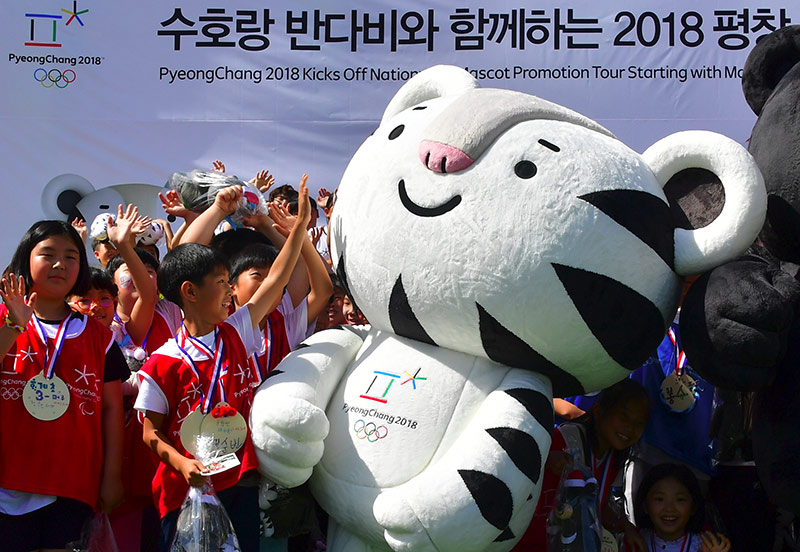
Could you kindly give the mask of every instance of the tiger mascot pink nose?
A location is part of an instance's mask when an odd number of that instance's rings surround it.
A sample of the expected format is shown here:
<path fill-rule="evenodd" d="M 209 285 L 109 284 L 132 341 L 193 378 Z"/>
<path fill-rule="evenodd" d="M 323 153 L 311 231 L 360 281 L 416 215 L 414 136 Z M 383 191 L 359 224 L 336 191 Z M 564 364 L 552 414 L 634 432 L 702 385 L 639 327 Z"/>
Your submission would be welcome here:
<path fill-rule="evenodd" d="M 461 150 L 452 146 L 438 142 L 428 140 L 424 140 L 420 143 L 419 152 L 419 157 L 423 164 L 430 170 L 437 173 L 454 173 L 465 169 L 472 165 L 474 161 L 471 157 Z"/>

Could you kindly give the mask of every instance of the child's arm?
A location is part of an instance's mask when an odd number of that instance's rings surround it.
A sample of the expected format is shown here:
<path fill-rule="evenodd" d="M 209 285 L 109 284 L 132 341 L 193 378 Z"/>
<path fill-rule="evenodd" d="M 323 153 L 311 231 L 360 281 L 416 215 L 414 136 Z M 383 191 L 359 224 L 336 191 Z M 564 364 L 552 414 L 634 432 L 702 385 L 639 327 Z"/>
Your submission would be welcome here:
<path fill-rule="evenodd" d="M 34 291 L 29 297 L 25 298 L 25 282 L 22 276 L 17 277 L 11 272 L 8 277 L 4 277 L 0 283 L 0 297 L 8 310 L 8 323 L 24 328 L 33 314 L 33 306 L 37 295 Z M 0 358 L 4 358 L 11 349 L 16 339 L 22 332 L 8 324 L 3 319 L 0 329 Z"/>
<path fill-rule="evenodd" d="M 161 460 L 182 475 L 190 486 L 199 487 L 203 485 L 205 480 L 202 474 L 209 470 L 198 460 L 185 457 L 177 451 L 161 430 L 165 415 L 147 409 L 143 419 L 143 440 L 157 455 Z"/>
<path fill-rule="evenodd" d="M 188 228 L 184 232 L 180 240 L 180 244 L 189 243 L 197 243 L 205 245 L 209 244 L 213 236 L 215 227 L 229 215 L 235 211 L 242 196 L 242 188 L 238 185 L 234 185 L 219 191 L 216 196 L 213 204 L 200 214 Z"/>
<path fill-rule="evenodd" d="M 308 177 L 304 174 L 300 181 L 298 203 L 298 213 L 297 220 L 280 252 L 276 258 L 266 278 L 247 304 L 249 308 L 252 323 L 254 327 L 279 304 L 285 287 L 299 256 L 303 243 L 307 239 L 305 228 L 310 218 L 310 208 L 306 183 Z"/>
<path fill-rule="evenodd" d="M 312 323 L 327 306 L 333 291 L 333 287 L 324 262 L 306 234 L 301 251 L 301 255 L 307 278 L 293 282 L 294 289 L 288 289 L 295 307 L 307 296 L 308 325 Z M 288 212 L 278 207 L 275 211 L 276 227 L 286 236 L 298 224 Z"/>
<path fill-rule="evenodd" d="M 156 289 L 145 266 L 135 251 L 130 238 L 133 234 L 133 228 L 138 215 L 138 207 L 129 204 L 124 213 L 122 205 L 118 205 L 118 214 L 115 223 L 109 218 L 107 230 L 109 239 L 116 248 L 127 266 L 134 285 L 139 293 L 139 297 L 134 305 L 130 314 L 130 319 L 125 325 L 126 330 L 134 343 L 138 345 L 142 344 L 151 326 L 157 298 Z"/>
<path fill-rule="evenodd" d="M 107 513 L 120 504 L 123 498 L 123 489 L 121 477 L 122 452 L 123 448 L 123 415 L 121 382 L 117 380 L 103 383 L 102 416 L 102 423 L 103 462 L 100 491 L 100 509 Z"/>

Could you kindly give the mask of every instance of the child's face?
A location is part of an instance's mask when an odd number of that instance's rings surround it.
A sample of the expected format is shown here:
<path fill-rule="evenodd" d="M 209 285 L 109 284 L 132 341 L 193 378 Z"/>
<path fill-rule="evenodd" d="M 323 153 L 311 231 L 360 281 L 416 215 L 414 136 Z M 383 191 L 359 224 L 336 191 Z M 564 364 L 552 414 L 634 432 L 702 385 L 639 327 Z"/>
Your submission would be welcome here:
<path fill-rule="evenodd" d="M 344 291 L 340 288 L 334 288 L 334 292 L 332 296 L 327 309 L 328 325 L 330 327 L 347 323 L 343 310 L 343 304 L 345 297 Z"/>
<path fill-rule="evenodd" d="M 91 287 L 84 296 L 73 296 L 70 302 L 74 309 L 78 312 L 87 316 L 93 317 L 107 327 L 113 322 L 116 309 L 116 300 L 108 290 Z"/>
<path fill-rule="evenodd" d="M 366 323 L 366 321 L 349 298 L 345 294 L 342 304 L 343 315 L 347 324 L 350 325 L 360 325 Z"/>
<path fill-rule="evenodd" d="M 694 511 L 694 503 L 690 492 L 681 482 L 671 477 L 659 481 L 650 489 L 645 500 L 645 509 L 654 526 L 657 535 L 664 540 L 675 540 L 685 535 L 685 529 Z"/>
<path fill-rule="evenodd" d="M 194 285 L 195 310 L 198 316 L 203 320 L 210 323 L 217 324 L 223 321 L 228 317 L 229 309 L 232 299 L 232 289 L 229 283 L 229 271 L 221 265 L 204 277 L 200 285 Z"/>
<path fill-rule="evenodd" d="M 128 309 L 132 308 L 135 301 L 139 298 L 139 294 L 134 284 L 126 263 L 122 263 L 118 268 L 114 274 L 114 281 L 118 288 L 118 298 L 123 307 Z M 151 267 L 146 265 L 146 269 L 151 280 L 154 288 L 157 288 L 157 272 Z"/>
<path fill-rule="evenodd" d="M 244 305 L 251 299 L 269 273 L 270 267 L 252 267 L 240 273 L 236 280 L 232 285 L 233 295 L 237 307 Z"/>
<path fill-rule="evenodd" d="M 110 260 L 118 255 L 118 251 L 111 243 L 107 242 L 99 242 L 94 248 L 94 254 L 103 267 L 105 268 Z"/>
<path fill-rule="evenodd" d="M 610 407 L 606 413 L 598 407 L 596 412 L 598 440 L 606 443 L 615 450 L 623 450 L 629 447 L 639 440 L 647 424 L 649 417 L 648 405 L 642 400 L 629 400 L 620 404 Z"/>
<path fill-rule="evenodd" d="M 76 246 L 71 239 L 62 235 L 53 235 L 37 243 L 30 252 L 30 273 L 33 284 L 31 291 L 36 291 L 40 297 L 51 299 L 59 299 L 63 300 L 74 286 L 80 269 L 80 257 L 83 253 Z"/>

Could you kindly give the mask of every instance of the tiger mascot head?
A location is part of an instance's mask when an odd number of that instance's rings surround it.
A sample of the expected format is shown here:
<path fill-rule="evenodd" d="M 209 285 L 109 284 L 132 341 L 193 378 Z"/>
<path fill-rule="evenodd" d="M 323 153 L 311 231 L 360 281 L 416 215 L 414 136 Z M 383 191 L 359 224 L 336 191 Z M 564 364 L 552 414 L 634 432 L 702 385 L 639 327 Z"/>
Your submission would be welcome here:
<path fill-rule="evenodd" d="M 331 222 L 331 243 L 334 265 L 356 304 L 376 329 L 548 375 L 556 397 L 602 389 L 637 368 L 658 345 L 677 310 L 684 279 L 741 254 L 757 235 L 765 217 L 766 197 L 760 172 L 747 150 L 719 134 L 697 131 L 678 133 L 661 140 L 639 155 L 597 123 L 571 110 L 527 94 L 507 90 L 479 88 L 475 79 L 460 67 L 438 66 L 422 71 L 405 84 L 389 104 L 378 128 L 360 147 L 342 177 Z"/>

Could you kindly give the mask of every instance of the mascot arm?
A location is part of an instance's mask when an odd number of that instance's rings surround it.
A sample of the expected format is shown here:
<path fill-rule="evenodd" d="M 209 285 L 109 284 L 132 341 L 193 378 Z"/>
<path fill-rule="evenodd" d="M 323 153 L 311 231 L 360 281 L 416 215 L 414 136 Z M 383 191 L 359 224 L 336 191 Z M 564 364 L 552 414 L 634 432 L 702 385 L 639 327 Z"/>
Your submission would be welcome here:
<path fill-rule="evenodd" d="M 715 268 L 692 285 L 684 301 L 680 318 L 680 334 L 689 362 L 703 377 L 716 386 L 743 391 L 759 391 L 769 386 L 775 378 L 775 368 L 786 352 L 788 331 L 800 299 L 800 285 L 794 277 L 777 265 L 751 255 Z"/>
<path fill-rule="evenodd" d="M 366 336 L 366 330 L 359 327 L 345 326 L 315 334 L 302 343 L 297 349 L 285 357 L 274 371 L 255 393 L 250 418 L 251 434 L 258 458 L 260 471 L 276 483 L 289 488 L 301 485 L 308 479 L 323 453 L 323 441 L 329 431 L 329 424 L 325 411 L 326 406 L 344 372 L 354 359 Z"/>
<path fill-rule="evenodd" d="M 453 445 L 415 477 L 403 485 L 383 491 L 374 502 L 373 513 L 383 529 L 386 542 L 395 550 L 457 550 L 462 551 L 509 550 L 527 528 L 537 503 L 541 485 L 543 461 L 549 450 L 553 425 L 552 394 L 550 382 L 538 374 L 512 368 L 497 389 L 489 394 Z"/>

